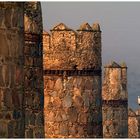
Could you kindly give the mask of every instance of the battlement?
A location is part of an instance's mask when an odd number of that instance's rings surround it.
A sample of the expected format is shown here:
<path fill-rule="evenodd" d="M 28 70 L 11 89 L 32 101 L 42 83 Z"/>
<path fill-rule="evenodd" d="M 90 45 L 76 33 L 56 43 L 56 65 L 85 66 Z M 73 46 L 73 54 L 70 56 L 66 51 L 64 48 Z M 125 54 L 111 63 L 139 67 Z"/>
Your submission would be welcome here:
<path fill-rule="evenodd" d="M 79 29 L 75 31 L 71 29 L 64 24 L 60 23 L 52 28 L 51 30 L 51 34 L 50 34 L 46 32 L 43 33 L 43 41 L 44 51 L 43 49 L 44 55 L 44 68 L 47 69 L 54 69 L 58 70 L 63 68 L 64 69 L 75 69 L 79 70 L 88 69 L 94 69 L 92 68 L 100 69 L 101 65 L 101 33 L 99 24 L 95 23 L 92 27 L 87 23 L 82 24 Z"/>
<path fill-rule="evenodd" d="M 50 34 L 44 31 L 43 33 L 41 5 L 39 2 L 1 2 L 0 5 L 1 14 L 0 27 L 0 40 L 1 44 L 0 51 L 0 129 L 0 138 L 84 138 L 101 138 L 102 136 L 106 138 L 127 137 L 127 132 L 128 122 L 130 128 L 134 126 L 130 132 L 133 137 L 139 137 L 140 109 L 136 113 L 129 109 L 129 122 L 128 119 L 127 80 L 127 67 L 124 62 L 120 65 L 115 62 L 111 62 L 110 64 L 105 66 L 105 70 L 103 86 L 103 94 L 101 91 L 102 87 L 101 67 L 102 63 L 101 58 L 101 31 L 99 23 L 95 23 L 91 26 L 87 23 L 83 23 L 76 31 L 61 23 L 53 27 Z M 43 61 L 44 68 L 41 66 Z"/>
<path fill-rule="evenodd" d="M 128 97 L 127 92 L 127 67 L 125 63 L 120 64 L 120 65 L 113 61 L 113 62 L 110 63 L 103 68 L 105 68 L 104 73 L 104 78 L 102 94 L 103 100 L 118 100 L 122 99 L 122 100 L 126 99 L 126 101 Z"/>

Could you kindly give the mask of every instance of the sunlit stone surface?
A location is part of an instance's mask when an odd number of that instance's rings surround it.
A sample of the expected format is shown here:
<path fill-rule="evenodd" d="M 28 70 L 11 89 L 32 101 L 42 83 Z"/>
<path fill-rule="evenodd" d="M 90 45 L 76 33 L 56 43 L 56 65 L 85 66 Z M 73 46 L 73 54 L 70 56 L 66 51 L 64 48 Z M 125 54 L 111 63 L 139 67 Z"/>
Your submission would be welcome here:
<path fill-rule="evenodd" d="M 43 49 L 44 55 L 43 60 L 44 70 L 69 70 L 69 74 L 73 70 L 77 71 L 77 74 L 69 76 L 64 72 L 63 75 L 55 74 L 60 71 L 58 71 L 54 74 L 48 75 L 44 75 L 44 104 L 45 126 L 45 137 L 48 138 L 95 138 L 102 137 L 102 129 L 101 96 L 101 75 L 97 75 L 95 76 L 88 74 L 84 76 L 80 75 L 80 71 L 92 69 L 101 69 L 101 34 L 100 30 L 96 29 L 96 32 L 88 23 L 82 24 L 77 32 L 72 30 L 62 23 L 52 28 L 50 36 L 47 32 L 44 32 L 43 39 Z M 96 28 L 95 24 L 93 27 Z"/>

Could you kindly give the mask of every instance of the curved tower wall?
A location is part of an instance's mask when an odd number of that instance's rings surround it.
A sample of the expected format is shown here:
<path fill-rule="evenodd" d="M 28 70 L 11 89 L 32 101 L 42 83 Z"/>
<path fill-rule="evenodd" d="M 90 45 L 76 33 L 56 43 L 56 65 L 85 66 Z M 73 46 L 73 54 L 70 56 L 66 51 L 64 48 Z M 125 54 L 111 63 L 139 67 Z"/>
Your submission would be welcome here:
<path fill-rule="evenodd" d="M 23 91 L 23 67 L 24 63 L 23 54 L 24 41 L 23 26 L 23 3 L 13 2 L 0 2 L 0 55 L 0 138 L 15 138 L 24 137 L 24 117 L 22 109 L 23 109 Z"/>
<path fill-rule="evenodd" d="M 44 33 L 43 38 L 43 50 L 44 54 L 43 58 L 44 72 L 44 106 L 45 128 L 45 138 L 52 138 L 87 138 L 102 137 L 102 122 L 101 99 L 101 32 L 98 24 L 94 24 L 92 29 L 88 23 L 81 26 L 79 30 L 76 32 L 70 29 L 62 23 L 52 28 L 50 36 L 48 33 Z"/>
<path fill-rule="evenodd" d="M 40 138 L 44 137 L 44 129 L 43 108 L 44 99 L 43 90 L 43 68 L 42 47 L 42 32 L 43 28 L 42 23 L 42 19 L 41 6 L 40 2 L 24 2 L 24 35 L 25 39 L 24 52 L 24 62 L 25 60 L 24 67 L 24 101 L 25 121 L 25 137 L 28 138 Z"/>

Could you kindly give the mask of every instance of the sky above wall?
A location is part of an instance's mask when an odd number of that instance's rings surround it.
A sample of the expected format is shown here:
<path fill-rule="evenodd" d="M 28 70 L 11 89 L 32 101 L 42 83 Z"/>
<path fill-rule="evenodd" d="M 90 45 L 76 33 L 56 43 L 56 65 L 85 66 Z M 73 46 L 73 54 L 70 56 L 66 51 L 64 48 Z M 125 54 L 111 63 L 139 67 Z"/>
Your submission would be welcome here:
<path fill-rule="evenodd" d="M 43 21 L 44 30 L 49 31 L 55 25 L 62 22 L 66 24 L 68 27 L 77 30 L 82 23 L 87 22 L 91 25 L 95 22 L 99 22 L 101 27 L 102 33 L 102 60 L 104 65 L 113 60 L 119 63 L 125 61 L 128 67 L 128 89 L 129 107 L 136 109 L 140 108 L 137 103 L 137 96 L 140 95 L 140 2 L 41 2 L 42 5 Z"/>

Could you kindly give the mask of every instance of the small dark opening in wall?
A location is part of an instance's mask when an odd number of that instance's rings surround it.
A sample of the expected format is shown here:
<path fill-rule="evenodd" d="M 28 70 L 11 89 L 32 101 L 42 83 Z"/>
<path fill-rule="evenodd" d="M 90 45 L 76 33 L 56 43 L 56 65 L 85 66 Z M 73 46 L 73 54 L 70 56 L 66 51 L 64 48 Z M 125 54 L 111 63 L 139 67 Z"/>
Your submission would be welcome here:
<path fill-rule="evenodd" d="M 74 69 L 76 70 L 77 69 L 77 65 L 74 65 L 73 68 Z"/>

